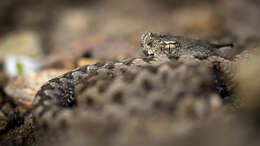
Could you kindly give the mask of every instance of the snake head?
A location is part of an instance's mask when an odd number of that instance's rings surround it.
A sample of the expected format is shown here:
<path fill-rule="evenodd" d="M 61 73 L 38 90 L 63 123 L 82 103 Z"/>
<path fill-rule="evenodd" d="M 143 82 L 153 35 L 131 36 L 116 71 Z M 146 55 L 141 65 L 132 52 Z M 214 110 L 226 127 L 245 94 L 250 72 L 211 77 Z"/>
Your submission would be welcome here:
<path fill-rule="evenodd" d="M 148 32 L 147 32 L 143 34 L 141 38 L 142 42 L 141 44 L 143 53 L 147 56 L 157 56 L 155 57 L 164 56 L 178 56 L 180 45 L 176 39 L 173 38 L 175 37 L 167 34 L 159 34 Z"/>

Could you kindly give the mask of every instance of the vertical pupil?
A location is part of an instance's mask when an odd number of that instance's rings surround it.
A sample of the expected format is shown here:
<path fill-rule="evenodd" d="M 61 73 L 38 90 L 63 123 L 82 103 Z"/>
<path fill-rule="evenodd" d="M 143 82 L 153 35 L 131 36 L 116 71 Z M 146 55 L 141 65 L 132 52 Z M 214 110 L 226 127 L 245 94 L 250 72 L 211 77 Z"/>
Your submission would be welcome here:
<path fill-rule="evenodd" d="M 170 49 L 170 45 L 168 43 L 166 46 L 166 49 Z"/>
<path fill-rule="evenodd" d="M 168 53 L 171 54 L 172 49 L 176 48 L 175 47 L 175 44 L 171 43 L 165 45 L 165 49 L 167 49 Z"/>

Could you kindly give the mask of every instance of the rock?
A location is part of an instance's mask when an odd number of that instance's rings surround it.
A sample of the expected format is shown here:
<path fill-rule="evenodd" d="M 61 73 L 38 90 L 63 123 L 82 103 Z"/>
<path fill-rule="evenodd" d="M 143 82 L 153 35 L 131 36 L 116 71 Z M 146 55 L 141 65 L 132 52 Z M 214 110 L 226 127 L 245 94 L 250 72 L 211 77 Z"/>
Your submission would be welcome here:
<path fill-rule="evenodd" d="M 6 57 L 10 55 L 14 55 L 18 56 L 21 55 L 31 57 L 39 57 L 37 56 L 41 55 L 41 39 L 39 35 L 35 32 L 31 31 L 17 31 L 19 32 L 14 32 L 10 33 L 3 37 L 0 41 L 0 61 L 3 61 Z"/>
<path fill-rule="evenodd" d="M 238 97 L 242 99 L 243 105 L 249 108 L 253 108 L 260 107 L 260 93 L 259 89 L 260 85 L 260 81 L 259 74 L 260 70 L 259 61 L 260 54 L 259 50 L 256 52 L 246 52 L 242 54 L 240 58 L 242 58 L 243 59 L 239 60 L 239 65 L 238 63 L 235 79 L 238 85 L 237 86 L 236 90 L 235 90 Z"/>
<path fill-rule="evenodd" d="M 79 60 L 78 58 L 77 65 L 78 67 L 90 64 L 93 64 L 99 62 L 99 60 L 93 59 L 84 58 L 80 58 Z"/>
<path fill-rule="evenodd" d="M 6 101 L 6 103 L 1 107 L 1 111 L 6 115 L 8 116 L 13 115 L 14 115 L 15 111 L 14 107 L 12 107 L 10 103 Z"/>
<path fill-rule="evenodd" d="M 85 10 L 87 9 L 72 8 L 68 8 L 63 11 L 57 18 L 57 20 L 52 32 L 50 33 L 52 47 L 57 48 L 63 48 L 75 41 L 80 39 L 90 32 L 93 25 L 92 23 L 93 19 L 93 15 L 88 11 Z"/>
<path fill-rule="evenodd" d="M 45 67 L 64 67 L 72 69 L 76 67 L 75 64 L 76 63 L 78 58 L 88 56 L 86 57 L 95 59 L 104 60 L 110 60 L 126 58 L 130 56 L 134 56 L 136 52 L 136 48 L 124 39 L 119 37 L 108 37 L 95 35 L 91 35 L 91 36 L 86 37 L 82 40 L 76 41 L 69 45 L 65 48 L 61 48 L 57 49 L 50 54 L 45 60 Z"/>
<path fill-rule="evenodd" d="M 259 31 L 255 31 L 260 27 L 260 20 L 256 18 L 259 18 L 260 8 L 260 2 L 256 0 L 231 0 L 227 1 L 225 0 L 220 1 L 222 2 L 220 6 L 219 7 L 221 10 L 222 15 L 226 18 L 223 24 L 227 26 L 228 30 L 240 38 L 245 39 L 243 38 L 254 37 L 260 37 L 260 35 Z"/>
<path fill-rule="evenodd" d="M 3 112 L 0 111 L 0 131 L 5 129 L 8 123 L 7 118 L 3 113 Z"/>
<path fill-rule="evenodd" d="M 7 132 L 0 135 L 0 140 L 1 138 L 0 144 L 1 146 L 4 145 L 12 146 L 15 145 L 26 145 L 30 146 L 32 145 L 36 145 L 35 142 L 35 137 L 33 125 L 32 118 L 30 117 L 26 117 L 24 121 L 24 124 L 20 126 L 10 130 Z"/>
<path fill-rule="evenodd" d="M 4 87 L 2 86 L 7 82 L 8 78 L 4 73 L 5 72 L 1 72 L 0 70 L 0 87 Z"/>
<path fill-rule="evenodd" d="M 198 7 L 190 6 L 182 8 L 176 8 L 176 10 L 172 12 L 172 14 L 169 19 L 169 20 L 175 27 L 173 28 L 175 33 L 178 34 L 190 35 L 198 37 L 206 37 L 210 36 L 211 37 L 218 34 L 219 33 L 221 33 L 222 28 L 220 24 L 221 20 L 222 20 L 214 10 L 211 6 L 203 5 Z M 218 29 L 218 31 L 215 30 Z"/>
<path fill-rule="evenodd" d="M 21 107 L 26 109 L 31 108 L 31 105 L 33 101 L 35 95 L 38 90 L 43 84 L 49 80 L 66 72 L 66 70 L 45 70 L 38 73 L 21 75 L 13 78 L 11 79 L 10 80 L 5 88 L 5 91 L 8 96 L 17 104 Z"/>

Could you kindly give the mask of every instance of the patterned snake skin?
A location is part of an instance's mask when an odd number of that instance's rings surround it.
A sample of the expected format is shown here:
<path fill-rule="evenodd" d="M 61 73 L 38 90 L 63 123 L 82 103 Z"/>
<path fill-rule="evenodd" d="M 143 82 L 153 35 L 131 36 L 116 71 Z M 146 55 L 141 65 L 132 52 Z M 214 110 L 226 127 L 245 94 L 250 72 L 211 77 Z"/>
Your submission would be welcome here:
<path fill-rule="evenodd" d="M 145 57 L 132 58 L 121 61 L 98 63 L 81 67 L 64 74 L 49 81 L 44 85 L 40 89 L 37 93 L 34 101 L 32 111 L 33 117 L 37 124 L 43 127 L 58 127 L 62 125 L 69 125 L 72 119 L 79 117 L 81 112 L 85 110 L 93 110 L 98 111 L 106 109 L 106 107 L 111 105 L 117 107 L 119 102 L 122 113 L 132 113 L 133 111 L 144 112 L 153 110 L 154 107 L 167 107 L 172 112 L 176 110 L 179 99 L 186 99 L 192 95 L 196 95 L 194 101 L 202 99 L 206 99 L 202 107 L 208 109 L 201 115 L 208 114 L 211 108 L 211 97 L 219 98 L 214 89 L 214 82 L 212 76 L 212 72 L 195 61 L 192 63 L 184 63 L 177 60 L 182 56 L 189 55 L 194 57 L 194 60 L 207 60 L 213 56 L 220 56 L 216 51 L 222 47 L 231 46 L 230 44 L 224 45 L 216 45 L 203 42 L 165 34 L 145 33 L 142 37 L 142 47 Z M 200 115 L 201 111 L 194 108 L 195 114 Z M 192 73 L 183 75 L 183 70 Z M 120 92 L 112 91 L 116 89 L 120 90 Z M 128 103 L 122 106 L 124 102 Z M 204 90 L 203 94 L 199 93 Z M 153 73 L 155 69 L 157 73 Z M 140 82 L 137 82 L 137 77 Z M 143 99 L 138 98 L 139 96 Z"/>

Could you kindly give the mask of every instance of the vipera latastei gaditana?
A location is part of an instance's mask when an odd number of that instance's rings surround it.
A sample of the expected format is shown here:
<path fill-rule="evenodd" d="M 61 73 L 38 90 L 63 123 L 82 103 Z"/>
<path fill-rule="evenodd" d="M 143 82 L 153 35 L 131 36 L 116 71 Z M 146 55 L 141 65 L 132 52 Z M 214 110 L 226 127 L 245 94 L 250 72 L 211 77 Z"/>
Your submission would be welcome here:
<path fill-rule="evenodd" d="M 217 70 L 222 73 L 221 68 L 221 63 L 230 64 L 229 60 L 222 58 L 217 49 L 223 47 L 230 47 L 230 44 L 224 45 L 218 45 L 166 34 L 149 33 L 143 34 L 141 46 L 145 56 L 127 59 L 122 61 L 108 62 L 98 63 L 81 67 L 51 80 L 40 88 L 36 95 L 33 105 L 33 118 L 40 127 L 50 128 L 67 128 L 78 122 L 83 116 L 96 114 L 101 117 L 111 115 L 117 118 L 134 115 L 153 115 L 156 113 L 166 115 L 174 120 L 185 117 L 184 119 L 195 119 L 203 117 L 210 114 L 213 110 L 221 104 L 220 98 L 217 94 L 216 88 L 221 84 L 215 82 L 214 73 L 214 68 L 218 68 Z"/>

